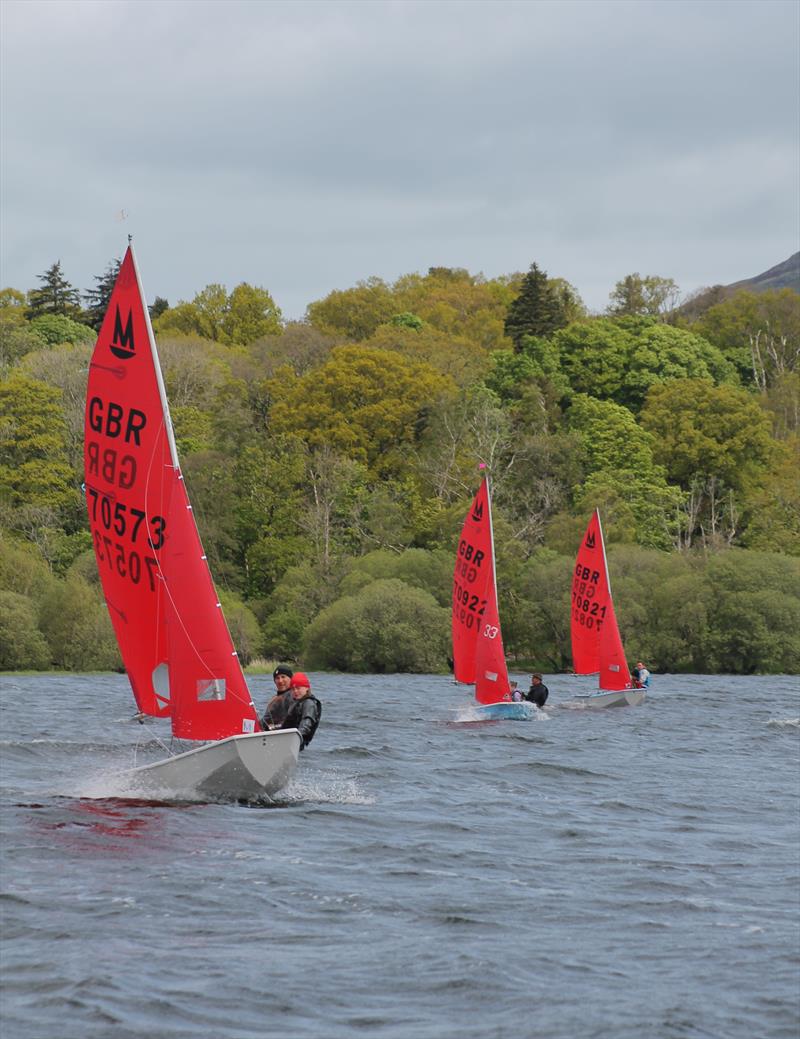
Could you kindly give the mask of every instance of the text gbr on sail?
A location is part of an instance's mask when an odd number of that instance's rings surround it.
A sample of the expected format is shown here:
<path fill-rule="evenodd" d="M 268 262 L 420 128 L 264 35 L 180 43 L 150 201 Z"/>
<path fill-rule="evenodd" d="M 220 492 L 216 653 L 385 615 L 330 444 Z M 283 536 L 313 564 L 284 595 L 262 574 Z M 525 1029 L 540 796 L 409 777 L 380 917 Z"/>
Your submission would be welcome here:
<path fill-rule="evenodd" d="M 95 396 L 90 399 L 88 409 L 88 424 L 91 430 L 110 439 L 122 438 L 124 444 L 133 443 L 137 447 L 141 445 L 140 434 L 148 422 L 145 413 L 135 408 L 126 408 L 112 401 L 105 405 L 100 397 Z M 134 457 L 110 447 L 102 449 L 97 441 L 87 441 L 88 475 L 99 476 L 108 483 L 115 484 L 122 489 L 128 489 L 134 485 L 136 478 L 136 461 Z"/>
<path fill-rule="evenodd" d="M 474 582 L 477 576 L 477 573 L 485 556 L 484 552 L 477 549 L 465 539 L 461 539 L 458 550 L 457 569 L 458 574 L 470 583 Z"/>

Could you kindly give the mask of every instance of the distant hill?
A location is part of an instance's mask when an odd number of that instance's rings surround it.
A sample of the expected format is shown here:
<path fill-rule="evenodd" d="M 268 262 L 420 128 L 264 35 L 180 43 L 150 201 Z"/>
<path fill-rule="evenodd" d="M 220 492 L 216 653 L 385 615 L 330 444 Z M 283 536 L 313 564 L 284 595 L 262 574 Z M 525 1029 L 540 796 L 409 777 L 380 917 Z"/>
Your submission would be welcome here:
<path fill-rule="evenodd" d="M 800 294 L 800 251 L 783 262 L 752 278 L 739 281 L 723 287 L 727 296 L 741 289 L 753 292 L 790 288 Z"/>
<path fill-rule="evenodd" d="M 712 306 L 723 301 L 741 290 L 752 292 L 775 291 L 788 288 L 800 294 L 800 252 L 797 252 L 781 263 L 756 276 L 726 285 L 716 285 L 710 288 L 701 289 L 678 308 L 678 313 L 692 320 L 697 318 Z"/>

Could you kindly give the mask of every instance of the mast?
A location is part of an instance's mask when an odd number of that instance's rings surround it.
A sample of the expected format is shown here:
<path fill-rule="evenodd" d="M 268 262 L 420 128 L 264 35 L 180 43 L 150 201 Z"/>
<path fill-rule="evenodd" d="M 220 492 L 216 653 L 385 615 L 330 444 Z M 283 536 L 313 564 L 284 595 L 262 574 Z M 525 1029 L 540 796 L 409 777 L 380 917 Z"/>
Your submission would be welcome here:
<path fill-rule="evenodd" d="M 146 302 L 147 298 L 144 292 L 131 234 L 128 238 L 131 257 L 139 294 L 143 304 L 143 310 L 149 345 L 153 361 L 153 365 L 165 423 L 165 428 L 173 466 L 176 470 L 180 470 L 174 433 L 168 401 L 159 357 L 149 311 Z"/>
<path fill-rule="evenodd" d="M 597 521 L 600 538 L 600 544 L 602 551 L 606 582 L 609 599 L 613 599 L 610 578 L 610 572 L 607 559 L 604 537 L 599 508 L 595 508 L 595 513 Z"/>
<path fill-rule="evenodd" d="M 495 545 L 494 542 L 490 476 L 487 470 L 485 477 L 486 485 L 487 505 L 489 529 L 489 535 L 491 551 L 492 576 L 494 596 L 494 601 L 499 602 L 497 589 Z"/>

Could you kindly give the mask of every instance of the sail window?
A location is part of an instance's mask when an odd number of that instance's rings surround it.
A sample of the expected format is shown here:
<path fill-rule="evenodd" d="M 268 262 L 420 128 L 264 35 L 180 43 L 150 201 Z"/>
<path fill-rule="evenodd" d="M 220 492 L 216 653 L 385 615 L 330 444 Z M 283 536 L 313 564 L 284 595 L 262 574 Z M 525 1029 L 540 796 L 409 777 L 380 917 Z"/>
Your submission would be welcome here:
<path fill-rule="evenodd" d="M 166 706 L 170 700 L 170 689 L 169 670 L 166 663 L 161 663 L 152 671 L 152 683 L 154 692 L 160 707 Z"/>
<path fill-rule="evenodd" d="M 197 683 L 197 697 L 198 701 L 207 701 L 224 700 L 226 695 L 226 682 L 224 678 L 215 678 L 211 679 L 200 679 Z"/>

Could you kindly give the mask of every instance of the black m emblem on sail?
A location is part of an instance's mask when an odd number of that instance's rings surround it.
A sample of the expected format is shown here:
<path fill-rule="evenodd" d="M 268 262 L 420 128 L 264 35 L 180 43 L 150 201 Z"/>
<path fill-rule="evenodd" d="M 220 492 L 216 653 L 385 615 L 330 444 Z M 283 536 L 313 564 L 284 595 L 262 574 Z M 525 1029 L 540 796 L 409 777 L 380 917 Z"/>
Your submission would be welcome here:
<path fill-rule="evenodd" d="M 472 519 L 476 522 L 480 522 L 483 517 L 483 504 L 479 502 L 473 510 L 472 515 Z"/>
<path fill-rule="evenodd" d="M 135 348 L 132 323 L 132 312 L 129 311 L 124 328 L 122 322 L 119 308 L 117 304 L 114 322 L 113 338 L 110 348 L 112 353 L 118 358 L 127 360 L 135 355 Z"/>
<path fill-rule="evenodd" d="M 595 549 L 595 536 L 593 532 L 587 535 L 585 543 L 587 548 L 591 549 Z"/>

